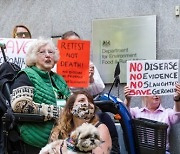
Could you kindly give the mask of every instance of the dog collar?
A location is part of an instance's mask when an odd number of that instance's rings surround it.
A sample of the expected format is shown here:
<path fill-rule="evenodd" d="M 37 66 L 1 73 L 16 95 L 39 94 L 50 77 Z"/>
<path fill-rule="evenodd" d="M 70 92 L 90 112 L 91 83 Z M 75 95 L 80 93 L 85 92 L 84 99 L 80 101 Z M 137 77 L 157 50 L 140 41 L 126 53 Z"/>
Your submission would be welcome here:
<path fill-rule="evenodd" d="M 67 145 L 67 149 L 73 151 L 74 151 L 75 147 L 75 143 L 74 142 L 71 138 L 67 138 L 66 141 Z"/>
<path fill-rule="evenodd" d="M 92 150 L 88 151 L 82 151 L 78 148 L 75 146 L 75 142 L 70 138 L 67 138 L 66 141 L 67 145 L 67 149 L 72 151 L 75 152 L 81 152 L 88 153 L 92 153 Z"/>

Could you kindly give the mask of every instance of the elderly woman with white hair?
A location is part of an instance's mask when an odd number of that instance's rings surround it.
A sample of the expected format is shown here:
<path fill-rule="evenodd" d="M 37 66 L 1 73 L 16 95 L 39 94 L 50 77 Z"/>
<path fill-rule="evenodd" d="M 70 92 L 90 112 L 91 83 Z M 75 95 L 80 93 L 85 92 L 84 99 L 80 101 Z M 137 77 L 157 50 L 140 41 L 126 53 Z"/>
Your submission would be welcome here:
<path fill-rule="evenodd" d="M 11 87 L 11 105 L 14 112 L 25 113 L 29 113 L 34 114 L 32 113 L 40 114 L 45 116 L 45 122 L 41 123 L 22 123 L 18 128 L 26 149 L 25 148 L 26 153 L 32 153 L 34 154 L 39 153 L 40 149 L 45 146 L 48 142 L 49 136 L 51 131 L 54 124 L 54 119 L 58 118 L 59 114 L 59 107 L 57 107 L 57 100 L 65 100 L 70 96 L 70 91 L 64 79 L 59 75 L 55 73 L 51 70 L 59 59 L 59 53 L 51 40 L 40 39 L 33 42 L 28 51 L 26 57 L 26 63 L 27 67 L 19 72 L 15 80 L 15 81 Z"/>

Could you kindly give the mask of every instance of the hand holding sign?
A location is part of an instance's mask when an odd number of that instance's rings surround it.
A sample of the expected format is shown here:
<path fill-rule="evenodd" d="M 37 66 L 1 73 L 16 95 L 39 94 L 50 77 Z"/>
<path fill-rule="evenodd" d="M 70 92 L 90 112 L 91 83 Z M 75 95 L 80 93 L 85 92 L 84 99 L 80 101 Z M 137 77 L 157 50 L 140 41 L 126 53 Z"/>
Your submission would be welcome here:
<path fill-rule="evenodd" d="M 94 74 L 94 65 L 91 63 L 89 67 L 89 77 L 90 83 L 93 83 L 94 81 L 94 76 L 93 78 Z"/>
<path fill-rule="evenodd" d="M 125 86 L 124 89 L 124 94 L 126 99 L 129 100 L 131 99 L 130 93 L 131 91 L 129 87 L 127 86 Z"/>

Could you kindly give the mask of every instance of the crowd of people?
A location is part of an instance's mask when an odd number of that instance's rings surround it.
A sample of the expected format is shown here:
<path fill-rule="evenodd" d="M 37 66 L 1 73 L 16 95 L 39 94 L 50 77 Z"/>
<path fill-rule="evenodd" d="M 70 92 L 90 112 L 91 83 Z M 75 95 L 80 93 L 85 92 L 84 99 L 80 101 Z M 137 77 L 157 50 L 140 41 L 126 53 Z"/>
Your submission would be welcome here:
<path fill-rule="evenodd" d="M 84 103 L 93 103 L 93 95 L 97 95 L 97 94 L 102 92 L 105 86 L 98 72 L 94 65 L 90 62 L 89 75 L 89 87 L 85 88 L 78 88 L 68 87 L 63 77 L 59 75 L 52 71 L 52 69 L 59 59 L 59 52 L 52 40 L 40 38 L 33 42 L 29 48 L 26 54 L 26 68 L 21 70 L 17 75 L 14 81 L 11 85 L 11 105 L 14 112 L 23 113 L 37 114 L 44 115 L 45 119 L 43 123 L 29 123 L 25 122 L 20 124 L 18 127 L 19 132 L 22 139 L 23 148 L 23 152 L 27 154 L 30 153 L 39 153 L 40 149 L 46 145 L 49 141 L 50 134 L 56 121 L 60 117 L 64 114 L 65 107 L 62 112 L 60 107 L 57 106 L 57 102 L 59 99 L 63 99 L 68 102 L 70 98 L 74 93 L 79 91 L 81 94 L 85 89 L 87 97 Z M 106 132 L 99 135 L 104 141 L 101 146 L 104 148 L 99 148 L 95 149 L 96 153 L 103 153 L 105 150 L 107 154 L 111 149 L 112 144 L 110 135 L 107 126 L 101 123 L 96 127 L 102 132 Z M 13 31 L 13 38 L 20 38 L 24 39 L 26 38 L 31 39 L 31 34 L 27 27 L 23 25 L 16 25 Z M 75 121 L 70 130 L 74 129 L 83 123 L 87 122 L 92 123 L 91 121 L 98 123 L 97 115 L 95 113 L 95 107 L 92 116 L 88 121 L 81 118 L 78 121 L 71 117 Z M 79 35 L 74 32 L 69 31 L 63 35 L 65 37 L 61 39 L 80 39 Z M 67 106 L 67 111 L 72 110 L 71 106 Z M 66 137 L 72 132 L 67 130 Z M 71 38 L 75 33 L 78 38 Z M 78 101 L 83 104 L 82 98 Z"/>
<path fill-rule="evenodd" d="M 92 152 L 95 154 L 106 154 L 113 153 L 111 150 L 114 144 L 118 144 L 118 141 L 114 142 L 111 135 L 111 128 L 106 123 L 102 123 L 100 117 L 97 113 L 97 108 L 94 103 L 93 97 L 103 92 L 105 86 L 97 69 L 94 64 L 90 61 L 89 70 L 89 86 L 86 88 L 76 87 L 69 87 L 62 76 L 52 71 L 53 68 L 59 59 L 59 52 L 51 39 L 44 39 L 40 38 L 33 42 L 29 48 L 26 55 L 26 67 L 19 72 L 11 85 L 11 105 L 14 112 L 32 114 L 39 114 L 45 117 L 43 123 L 29 123 L 25 122 L 18 125 L 18 129 L 22 140 L 24 154 L 28 154 L 32 153 L 37 154 L 40 152 L 41 148 L 45 146 L 49 143 L 61 139 L 66 139 L 71 133 L 73 131 L 84 123 L 91 123 L 97 128 L 100 134 L 100 137 L 103 141 L 100 146 L 96 147 Z M 171 125 L 180 121 L 180 100 L 177 96 L 180 96 L 180 84 L 177 84 L 175 88 L 176 92 L 176 96 L 174 102 L 174 109 L 166 109 L 162 107 L 160 96 L 146 96 L 142 97 L 144 107 L 140 108 L 138 107 L 130 108 L 130 103 L 133 99 L 129 95 L 130 90 L 128 86 L 125 86 L 124 91 L 125 100 L 124 103 L 128 108 L 133 118 L 141 117 L 166 123 L 169 125 L 168 130 L 168 135 Z M 17 38 L 28 39 L 32 38 L 31 33 L 27 27 L 23 25 L 16 25 L 13 31 L 12 37 Z M 79 35 L 71 30 L 62 35 L 61 39 L 68 40 L 77 40 L 81 39 Z M 61 99 L 66 101 L 64 108 L 57 107 L 57 101 Z M 169 153 L 169 140 L 167 137 L 167 154 Z"/>

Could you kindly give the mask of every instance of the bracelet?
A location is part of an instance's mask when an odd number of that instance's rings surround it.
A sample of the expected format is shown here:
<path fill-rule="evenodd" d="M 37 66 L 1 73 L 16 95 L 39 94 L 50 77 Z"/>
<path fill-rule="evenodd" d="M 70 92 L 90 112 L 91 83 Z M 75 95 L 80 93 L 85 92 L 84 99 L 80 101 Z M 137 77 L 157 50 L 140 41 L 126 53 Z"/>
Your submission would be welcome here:
<path fill-rule="evenodd" d="M 180 101 L 180 96 L 174 96 L 174 101 L 177 101 L 175 102 Z"/>

